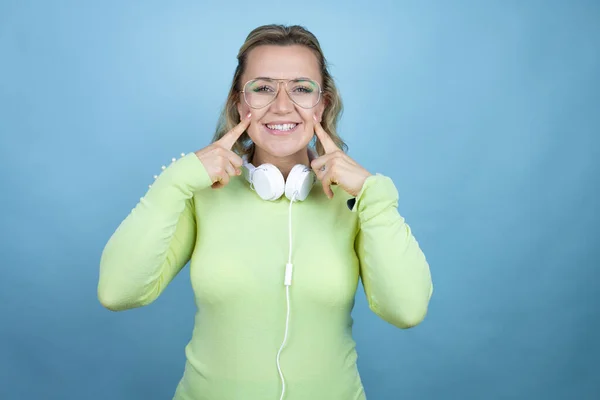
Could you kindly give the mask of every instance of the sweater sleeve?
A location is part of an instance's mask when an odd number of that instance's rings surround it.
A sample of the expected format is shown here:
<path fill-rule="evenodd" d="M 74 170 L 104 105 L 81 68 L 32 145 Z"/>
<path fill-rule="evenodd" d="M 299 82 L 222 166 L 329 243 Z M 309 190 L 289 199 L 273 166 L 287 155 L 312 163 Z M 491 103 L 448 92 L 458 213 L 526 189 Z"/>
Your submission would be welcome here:
<path fill-rule="evenodd" d="M 103 306 L 115 312 L 143 306 L 153 302 L 191 258 L 196 238 L 196 222 L 193 196 L 195 192 L 210 187 L 212 183 L 203 165 L 194 153 L 190 153 L 169 165 L 156 179 L 146 194 L 112 234 L 101 255 L 98 289 L 98 298 Z"/>
<path fill-rule="evenodd" d="M 355 248 L 360 264 L 360 275 L 370 309 L 382 319 L 400 328 L 408 328 L 418 325 L 425 317 L 433 290 L 432 282 L 428 263 L 409 227 L 397 210 L 398 200 L 398 192 L 391 178 L 378 174 L 368 177 L 352 208 L 352 212 L 358 212 L 359 228 L 355 242 Z"/>

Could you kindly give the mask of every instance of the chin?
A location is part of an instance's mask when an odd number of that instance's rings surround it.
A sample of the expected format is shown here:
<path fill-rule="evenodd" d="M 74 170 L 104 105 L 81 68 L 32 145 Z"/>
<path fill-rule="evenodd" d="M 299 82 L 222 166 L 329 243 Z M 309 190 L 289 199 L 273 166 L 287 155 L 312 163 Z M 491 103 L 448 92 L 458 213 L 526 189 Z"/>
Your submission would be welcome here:
<path fill-rule="evenodd" d="M 264 151 L 275 157 L 281 158 L 294 155 L 301 151 L 305 150 L 309 144 L 312 137 L 312 132 L 306 132 L 305 129 L 297 129 L 304 128 L 304 123 L 289 132 L 274 132 L 266 126 L 260 126 L 252 132 L 249 132 L 251 138 L 256 145 Z"/>
<path fill-rule="evenodd" d="M 305 146 L 303 143 L 289 144 L 283 144 L 268 142 L 259 143 L 261 142 L 255 144 L 264 151 L 274 157 L 283 158 L 295 155 L 300 152 L 305 150 L 308 144 L 307 142 Z"/>

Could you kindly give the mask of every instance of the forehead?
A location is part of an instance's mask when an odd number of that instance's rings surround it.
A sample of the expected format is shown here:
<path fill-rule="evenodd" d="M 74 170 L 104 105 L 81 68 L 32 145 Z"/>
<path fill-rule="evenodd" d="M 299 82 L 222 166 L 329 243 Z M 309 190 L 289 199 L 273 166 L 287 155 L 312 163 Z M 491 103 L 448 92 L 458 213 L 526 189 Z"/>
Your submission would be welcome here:
<path fill-rule="evenodd" d="M 317 58 L 313 51 L 306 47 L 298 45 L 286 46 L 262 45 L 251 50 L 248 55 L 246 69 L 244 75 L 244 79 L 248 80 L 258 77 L 266 77 L 282 79 L 291 79 L 301 77 L 307 77 L 315 80 L 321 82 L 320 70 Z"/>

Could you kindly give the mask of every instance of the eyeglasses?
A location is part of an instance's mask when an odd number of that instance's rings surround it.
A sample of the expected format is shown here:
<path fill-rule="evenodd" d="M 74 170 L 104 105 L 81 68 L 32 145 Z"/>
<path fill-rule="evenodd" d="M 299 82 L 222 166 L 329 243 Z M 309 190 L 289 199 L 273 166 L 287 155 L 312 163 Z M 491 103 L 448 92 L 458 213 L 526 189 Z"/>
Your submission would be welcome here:
<path fill-rule="evenodd" d="M 290 80 L 282 80 L 266 78 L 259 78 L 248 81 L 244 86 L 244 89 L 240 92 L 244 94 L 244 99 L 248 106 L 255 109 L 263 108 L 271 104 L 276 98 L 279 93 L 280 82 L 285 84 L 285 90 L 292 102 L 302 108 L 309 109 L 314 107 L 319 103 L 322 92 L 320 85 L 316 82 L 312 80 L 302 78 Z"/>

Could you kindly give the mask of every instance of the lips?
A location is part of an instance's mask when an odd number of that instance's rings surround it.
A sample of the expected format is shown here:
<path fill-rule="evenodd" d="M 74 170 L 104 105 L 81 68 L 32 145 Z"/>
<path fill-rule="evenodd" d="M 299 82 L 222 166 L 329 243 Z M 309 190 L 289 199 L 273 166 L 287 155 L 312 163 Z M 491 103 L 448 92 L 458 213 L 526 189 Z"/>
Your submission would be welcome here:
<path fill-rule="evenodd" d="M 265 128 L 271 133 L 275 135 L 286 135 L 291 133 L 297 130 L 297 127 L 301 124 L 299 123 L 286 121 L 284 122 L 276 122 L 264 124 Z"/>

